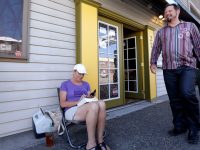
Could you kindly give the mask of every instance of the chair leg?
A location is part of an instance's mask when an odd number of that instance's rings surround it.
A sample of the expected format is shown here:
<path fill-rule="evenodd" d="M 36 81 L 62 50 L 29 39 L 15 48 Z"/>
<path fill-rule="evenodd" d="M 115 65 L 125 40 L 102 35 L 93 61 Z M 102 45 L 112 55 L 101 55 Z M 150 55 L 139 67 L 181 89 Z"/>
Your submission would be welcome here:
<path fill-rule="evenodd" d="M 78 145 L 73 144 L 71 140 L 70 133 L 69 134 L 70 131 L 69 130 L 71 126 L 72 126 L 74 125 L 70 123 L 68 124 L 67 125 L 65 121 L 63 121 L 66 128 L 65 132 L 67 136 L 67 141 L 68 139 L 69 144 L 72 148 L 79 149 L 80 149 L 85 146 L 86 146 L 86 143 Z"/>
<path fill-rule="evenodd" d="M 106 138 L 107 136 L 107 134 L 105 130 L 103 133 L 103 138 Z"/>

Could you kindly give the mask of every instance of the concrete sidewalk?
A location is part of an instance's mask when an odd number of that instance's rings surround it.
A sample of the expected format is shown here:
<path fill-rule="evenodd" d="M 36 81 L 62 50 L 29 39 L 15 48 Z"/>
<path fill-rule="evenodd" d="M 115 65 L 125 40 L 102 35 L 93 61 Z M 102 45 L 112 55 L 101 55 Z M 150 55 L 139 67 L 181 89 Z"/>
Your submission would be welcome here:
<path fill-rule="evenodd" d="M 176 137 L 170 137 L 167 133 L 168 130 L 172 128 L 172 117 L 167 96 L 163 96 L 158 98 L 152 103 L 144 101 L 109 110 L 107 119 L 106 131 L 108 135 L 105 140 L 112 150 L 190 150 L 200 150 L 200 143 L 197 145 L 191 145 L 187 143 L 187 133 Z M 51 148 L 45 147 L 45 139 L 35 140 L 33 135 L 31 131 L 3 138 L 0 138 L 0 145 L 2 150 L 63 150 L 61 149 L 69 150 L 73 150 L 68 144 L 65 140 L 65 136 L 60 137 L 56 137 L 55 141 L 55 145 Z M 82 139 L 78 141 L 86 141 L 86 131 L 79 131 L 76 135 L 81 132 L 83 133 L 77 137 Z"/>

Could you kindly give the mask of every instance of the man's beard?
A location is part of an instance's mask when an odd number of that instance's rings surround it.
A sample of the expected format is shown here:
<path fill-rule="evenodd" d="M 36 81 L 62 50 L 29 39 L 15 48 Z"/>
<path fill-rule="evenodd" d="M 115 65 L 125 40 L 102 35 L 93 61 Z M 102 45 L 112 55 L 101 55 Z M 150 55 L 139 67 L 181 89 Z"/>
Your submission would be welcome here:
<path fill-rule="evenodd" d="M 172 16 L 168 16 L 166 19 L 167 22 L 171 22 L 171 21 L 173 17 Z"/>

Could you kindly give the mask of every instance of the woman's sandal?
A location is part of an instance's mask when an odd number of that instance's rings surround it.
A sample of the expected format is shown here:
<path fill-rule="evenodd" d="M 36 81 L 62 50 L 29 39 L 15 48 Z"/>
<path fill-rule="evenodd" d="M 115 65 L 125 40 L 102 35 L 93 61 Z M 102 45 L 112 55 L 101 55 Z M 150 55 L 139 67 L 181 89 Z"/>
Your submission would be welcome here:
<path fill-rule="evenodd" d="M 84 150 L 98 150 L 98 146 L 97 145 L 93 147 L 89 149 L 84 148 L 86 149 Z"/>
<path fill-rule="evenodd" d="M 103 143 L 99 143 L 98 146 L 100 150 L 102 150 L 103 147 L 105 150 L 109 150 L 107 148 L 107 144 L 106 146 L 105 142 L 101 142 Z"/>

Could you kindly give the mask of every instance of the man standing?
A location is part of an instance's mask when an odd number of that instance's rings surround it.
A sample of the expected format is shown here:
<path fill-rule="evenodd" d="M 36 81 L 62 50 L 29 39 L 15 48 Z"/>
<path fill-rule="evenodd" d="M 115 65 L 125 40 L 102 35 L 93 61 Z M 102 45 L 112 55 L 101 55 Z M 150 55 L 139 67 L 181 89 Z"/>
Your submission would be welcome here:
<path fill-rule="evenodd" d="M 170 104 L 173 116 L 173 121 L 174 129 L 169 131 L 169 135 L 176 136 L 182 134 L 189 130 L 188 135 L 188 142 L 191 144 L 197 144 L 199 139 L 198 133 L 199 117 L 199 103 L 196 97 L 195 92 L 196 68 L 196 59 L 193 55 L 193 48 L 195 53 L 200 61 L 200 34 L 197 28 L 194 24 L 190 22 L 186 22 L 179 20 L 180 8 L 177 4 L 168 4 L 165 8 L 164 12 L 164 16 L 167 22 L 167 25 L 159 30 L 156 35 L 154 43 L 152 50 L 150 66 L 152 73 L 156 73 L 157 67 L 157 61 L 159 56 L 162 50 L 163 64 L 163 71 L 164 79 L 168 95 L 170 100 Z"/>
<path fill-rule="evenodd" d="M 200 95 L 200 62 L 198 60 L 197 64 L 197 68 L 198 68 L 196 72 L 196 82 L 198 87 L 199 93 L 199 97 Z"/>

